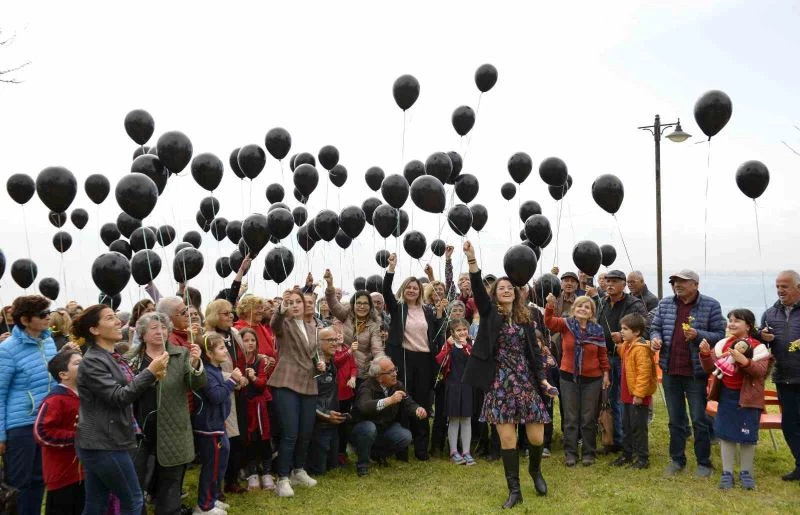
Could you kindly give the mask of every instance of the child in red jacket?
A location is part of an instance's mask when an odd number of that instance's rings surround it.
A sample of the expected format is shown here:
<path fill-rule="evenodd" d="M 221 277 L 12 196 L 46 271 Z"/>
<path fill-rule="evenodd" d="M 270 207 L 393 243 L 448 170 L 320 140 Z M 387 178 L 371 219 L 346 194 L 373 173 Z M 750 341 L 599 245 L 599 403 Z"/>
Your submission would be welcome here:
<path fill-rule="evenodd" d="M 471 386 L 463 382 L 462 378 L 472 347 L 469 337 L 470 324 L 464 319 L 455 319 L 450 321 L 449 328 L 451 335 L 436 357 L 436 361 L 440 364 L 441 373 L 445 381 L 446 391 L 446 412 L 448 419 L 448 438 L 450 446 L 451 463 L 458 465 L 464 464 L 471 466 L 477 464 L 470 452 L 471 432 L 471 421 L 473 401 L 473 391 Z M 459 430 L 461 435 L 462 453 L 458 453 L 458 442 Z"/>
<path fill-rule="evenodd" d="M 335 319 L 333 325 L 339 339 L 338 347 L 334 355 L 334 362 L 337 372 L 337 385 L 340 413 L 350 413 L 355 395 L 356 381 L 358 369 L 353 353 L 358 349 L 358 341 L 344 342 L 342 321 Z M 346 448 L 352 427 L 347 424 L 340 424 L 338 429 L 339 435 L 338 464 L 343 465 L 347 463 Z"/>
<path fill-rule="evenodd" d="M 79 408 L 79 400 L 76 383 L 78 367 L 82 359 L 81 351 L 68 349 L 57 353 L 48 364 L 48 370 L 58 384 L 43 400 L 34 425 L 34 438 L 42 448 L 43 477 L 47 490 L 45 514 L 54 514 L 80 515 L 84 508 L 85 497 L 82 468 L 77 458 L 74 444 Z"/>
<path fill-rule="evenodd" d="M 270 422 L 267 405 L 272 398 L 267 382 L 268 376 L 275 362 L 267 357 L 258 353 L 258 343 L 257 336 L 254 330 L 250 328 L 245 328 L 240 331 L 245 351 L 247 366 L 245 370 L 249 383 L 245 390 L 245 394 L 247 401 L 247 419 L 248 423 L 247 432 L 247 447 L 248 460 L 247 464 L 248 486 L 249 491 L 261 489 L 268 490 L 274 490 L 275 486 L 271 471 L 272 456 Z M 259 481 L 259 466 L 261 475 Z"/>

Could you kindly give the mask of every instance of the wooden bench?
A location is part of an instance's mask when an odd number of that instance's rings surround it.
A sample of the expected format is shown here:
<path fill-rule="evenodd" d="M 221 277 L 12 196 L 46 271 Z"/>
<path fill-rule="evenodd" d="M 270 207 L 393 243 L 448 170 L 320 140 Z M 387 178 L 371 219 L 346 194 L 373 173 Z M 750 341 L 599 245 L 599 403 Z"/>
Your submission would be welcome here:
<path fill-rule="evenodd" d="M 774 449 L 777 450 L 777 444 L 772 429 L 776 430 L 781 429 L 781 425 L 782 415 L 780 411 L 777 413 L 762 412 L 760 419 L 759 428 L 769 430 Z M 765 406 L 780 406 L 776 390 L 765 390 Z M 718 405 L 717 401 L 707 401 L 706 412 L 709 416 L 715 417 L 717 413 Z"/>

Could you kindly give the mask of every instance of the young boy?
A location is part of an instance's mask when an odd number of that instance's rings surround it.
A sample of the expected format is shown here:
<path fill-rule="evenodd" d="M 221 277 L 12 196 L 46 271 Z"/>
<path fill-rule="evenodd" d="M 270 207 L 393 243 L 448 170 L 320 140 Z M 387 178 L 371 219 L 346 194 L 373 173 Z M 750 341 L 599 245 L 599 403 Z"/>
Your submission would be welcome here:
<path fill-rule="evenodd" d="M 199 392 L 200 396 L 196 412 L 193 416 L 193 425 L 197 440 L 198 452 L 200 457 L 201 469 L 198 486 L 198 503 L 193 512 L 196 515 L 227 515 L 228 505 L 218 500 L 220 481 L 226 470 L 230 449 L 229 441 L 225 431 L 225 421 L 231 410 L 231 394 L 243 376 L 237 367 L 226 380 L 220 366 L 230 358 L 222 335 L 214 332 L 204 336 L 203 341 L 204 353 L 203 358 L 206 365 L 207 382 L 205 387 Z"/>
<path fill-rule="evenodd" d="M 648 432 L 648 413 L 652 400 L 652 396 L 657 387 L 657 379 L 655 365 L 649 342 L 640 336 L 644 333 L 646 321 L 642 316 L 635 314 L 628 314 L 620 320 L 623 343 L 616 347 L 622 359 L 621 390 L 620 398 L 624 404 L 623 423 L 623 453 L 610 464 L 616 466 L 629 465 L 637 470 L 649 467 Z"/>
<path fill-rule="evenodd" d="M 48 364 L 49 373 L 58 384 L 53 389 L 43 400 L 34 425 L 34 437 L 42 449 L 43 476 L 47 491 L 45 506 L 45 514 L 80 515 L 83 511 L 85 497 L 82 468 L 77 458 L 74 446 L 74 440 L 78 418 L 79 402 L 76 383 L 78 367 L 82 359 L 80 351 L 68 348 L 57 353 Z"/>

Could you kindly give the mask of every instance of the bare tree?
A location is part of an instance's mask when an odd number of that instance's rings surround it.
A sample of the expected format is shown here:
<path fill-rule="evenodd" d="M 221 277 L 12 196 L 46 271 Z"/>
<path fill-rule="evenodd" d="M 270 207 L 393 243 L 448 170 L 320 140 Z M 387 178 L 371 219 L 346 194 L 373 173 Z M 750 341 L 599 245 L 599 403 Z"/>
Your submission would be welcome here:
<path fill-rule="evenodd" d="M 6 69 L 0 69 L 0 83 L 20 84 L 22 81 L 14 76 L 13 74 L 32 63 L 28 61 L 22 64 Z M 4 47 L 8 47 L 13 43 L 16 38 L 16 34 L 8 38 L 2 38 L 3 31 L 0 29 L 0 48 Z"/>

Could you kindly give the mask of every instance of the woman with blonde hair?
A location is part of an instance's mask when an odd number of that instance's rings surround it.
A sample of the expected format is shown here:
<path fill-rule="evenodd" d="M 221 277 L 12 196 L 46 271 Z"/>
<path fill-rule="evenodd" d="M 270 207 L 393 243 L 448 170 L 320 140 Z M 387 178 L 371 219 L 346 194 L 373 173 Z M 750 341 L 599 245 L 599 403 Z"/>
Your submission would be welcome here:
<path fill-rule="evenodd" d="M 274 334 L 271 328 L 263 323 L 265 307 L 265 303 L 264 299 L 255 295 L 249 294 L 242 297 L 236 307 L 236 312 L 239 319 L 233 324 L 237 330 L 241 330 L 245 328 L 250 328 L 256 333 L 257 339 L 257 353 L 269 357 L 272 362 L 271 367 L 277 359 L 277 355 L 275 351 Z"/>
<path fill-rule="evenodd" d="M 72 320 L 66 309 L 60 308 L 52 312 L 51 311 L 50 322 L 51 335 L 58 351 L 69 341 L 69 337 L 72 324 Z"/>
<path fill-rule="evenodd" d="M 596 321 L 596 307 L 594 302 L 589 296 L 579 296 L 573 302 L 567 318 L 562 318 L 555 315 L 557 300 L 551 293 L 547 295 L 544 319 L 546 326 L 550 331 L 561 334 L 561 349 L 560 382 L 564 421 L 565 465 L 569 467 L 575 466 L 578 458 L 578 434 L 582 439 L 582 454 L 581 459 L 584 466 L 590 466 L 595 462 L 597 425 L 601 393 L 610 386 L 610 368 L 603 329 Z"/>

